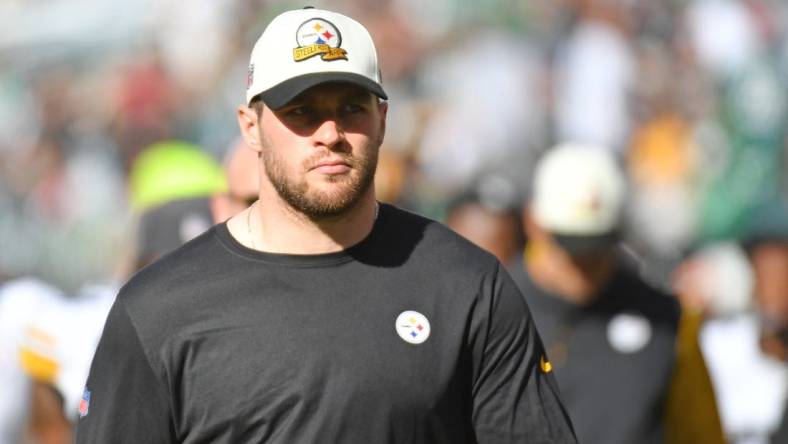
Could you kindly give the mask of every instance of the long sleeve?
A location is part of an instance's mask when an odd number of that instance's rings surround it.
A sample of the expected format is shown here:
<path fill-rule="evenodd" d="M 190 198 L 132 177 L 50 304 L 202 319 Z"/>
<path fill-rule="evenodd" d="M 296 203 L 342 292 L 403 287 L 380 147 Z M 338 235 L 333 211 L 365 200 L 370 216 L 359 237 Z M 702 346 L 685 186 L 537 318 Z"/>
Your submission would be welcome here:
<path fill-rule="evenodd" d="M 156 376 L 145 353 L 141 342 L 119 296 L 109 313 L 104 330 L 92 363 L 81 405 L 76 442 L 80 444 L 131 443 L 167 443 L 176 442 L 169 399 L 165 385 Z"/>
<path fill-rule="evenodd" d="M 499 267 L 491 283 L 482 286 L 480 299 L 475 312 L 470 334 L 471 346 L 474 362 L 473 408 L 473 424 L 478 443 L 572 443 L 576 441 L 569 417 L 561 402 L 558 388 L 538 334 L 524 298 L 507 273 Z"/>

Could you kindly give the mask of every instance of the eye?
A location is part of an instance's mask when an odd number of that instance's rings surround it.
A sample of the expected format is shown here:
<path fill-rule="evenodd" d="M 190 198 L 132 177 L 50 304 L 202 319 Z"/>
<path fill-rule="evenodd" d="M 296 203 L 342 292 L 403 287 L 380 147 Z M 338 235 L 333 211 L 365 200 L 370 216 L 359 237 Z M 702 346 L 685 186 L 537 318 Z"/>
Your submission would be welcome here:
<path fill-rule="evenodd" d="M 292 115 L 293 116 L 304 116 L 309 114 L 312 112 L 312 108 L 306 105 L 300 105 L 302 106 L 297 106 L 289 110 L 288 109 L 288 114 Z"/>
<path fill-rule="evenodd" d="M 344 105 L 343 106 L 343 112 L 352 114 L 362 112 L 366 109 L 360 104 L 358 103 L 349 103 Z"/>

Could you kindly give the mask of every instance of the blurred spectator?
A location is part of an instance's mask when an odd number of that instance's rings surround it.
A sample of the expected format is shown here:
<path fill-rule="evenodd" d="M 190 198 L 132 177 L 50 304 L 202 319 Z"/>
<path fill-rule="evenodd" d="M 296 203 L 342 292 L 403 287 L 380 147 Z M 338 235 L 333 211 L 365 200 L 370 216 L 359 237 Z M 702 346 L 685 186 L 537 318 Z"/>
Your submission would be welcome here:
<path fill-rule="evenodd" d="M 519 215 L 519 209 L 516 203 L 518 197 L 515 193 L 511 183 L 500 177 L 491 176 L 486 178 L 468 192 L 461 194 L 448 204 L 446 220 L 447 226 L 477 245 L 496 256 L 501 263 L 507 264 L 515 260 L 516 256 L 521 253 L 524 244 L 522 226 Z"/>
<path fill-rule="evenodd" d="M 228 149 L 224 159 L 224 171 L 227 178 L 227 189 L 225 193 L 214 193 L 211 202 L 211 211 L 215 223 L 223 222 L 253 204 L 258 198 L 260 168 L 256 151 L 247 146 L 243 139 L 239 138 Z"/>
<path fill-rule="evenodd" d="M 412 160 L 408 154 L 400 151 L 389 149 L 388 150 L 384 144 L 379 151 L 378 165 L 375 176 L 375 182 L 376 196 L 379 201 L 394 204 L 401 204 L 406 192 L 408 185 L 406 182 L 409 178 Z"/>
<path fill-rule="evenodd" d="M 674 273 L 673 288 L 685 307 L 700 314 L 706 319 L 724 319 L 734 317 L 752 308 L 753 274 L 746 253 L 734 241 L 714 243 L 704 246 L 684 260 Z"/>
<path fill-rule="evenodd" d="M 724 0 L 697 0 L 690 3 L 687 8 L 684 20 L 689 32 L 689 40 L 695 51 L 697 58 L 701 65 L 718 78 L 724 78 L 736 72 L 752 60 L 763 47 L 754 19 L 748 11 L 748 2 L 744 2 Z"/>
<path fill-rule="evenodd" d="M 0 398 L 0 444 L 15 444 L 21 442 L 26 435 L 25 425 L 26 417 L 30 403 L 29 394 L 31 389 L 29 381 L 19 365 L 19 360 L 31 359 L 30 357 L 20 353 L 19 346 L 27 333 L 27 322 L 32 319 L 44 308 L 58 301 L 61 296 L 60 291 L 40 280 L 29 278 L 21 278 L 0 284 L 0 384 L 3 388 L 3 394 Z M 47 340 L 46 336 L 42 338 L 43 342 Z"/>
<path fill-rule="evenodd" d="M 749 247 L 750 255 L 753 265 L 756 285 L 755 300 L 760 318 L 761 332 L 761 348 L 768 355 L 783 362 L 788 361 L 788 272 L 788 236 L 783 239 L 762 239 Z"/>
<path fill-rule="evenodd" d="M 512 273 L 528 302 L 545 344 L 580 443 L 682 442 L 724 442 L 712 389 L 697 342 L 698 319 L 681 310 L 676 300 L 647 285 L 632 268 L 632 260 L 617 248 L 622 212 L 626 197 L 626 181 L 611 152 L 600 147 L 577 145 L 561 145 L 547 152 L 536 166 L 533 191 L 525 222 L 528 240 L 524 261 L 515 265 Z"/>
<path fill-rule="evenodd" d="M 248 201 L 256 199 L 257 168 L 256 153 L 241 143 L 233 144 L 226 157 L 224 173 L 228 176 L 227 185 L 217 181 L 211 164 L 196 147 L 169 142 L 151 146 L 141 154 L 131 173 L 136 180 L 136 201 L 143 210 L 140 218 L 134 271 L 148 264 L 207 230 L 212 224 L 223 220 L 246 207 Z M 56 444 L 73 442 L 73 425 L 76 421 L 91 360 L 107 315 L 119 288 L 116 284 L 86 284 L 75 294 L 68 297 L 58 292 L 44 305 L 40 305 L 36 313 L 22 319 L 26 327 L 22 337 L 13 336 L 21 346 L 21 366 L 32 380 L 30 430 L 37 443 Z M 156 184 L 168 187 L 169 191 L 157 189 L 154 195 L 148 187 Z M 8 293 L 18 298 L 16 287 L 9 287 Z M 156 160 L 156 169 L 151 169 L 152 159 Z M 195 182 L 199 178 L 205 180 L 200 186 Z M 225 189 L 236 193 L 229 196 Z M 24 398 L 19 404 L 26 405 Z"/>
<path fill-rule="evenodd" d="M 174 83 L 166 74 L 156 53 L 142 54 L 130 64 L 119 69 L 117 83 L 114 87 L 114 105 L 116 113 L 112 122 L 113 136 L 119 148 L 124 171 L 128 171 L 140 152 L 152 143 L 172 137 L 174 123 L 168 117 L 176 110 Z"/>
<path fill-rule="evenodd" d="M 220 223 L 251 205 L 257 199 L 258 169 L 257 155 L 239 138 L 227 150 L 219 181 L 216 175 L 218 166 L 203 153 L 179 144 L 175 157 L 163 157 L 160 152 L 163 148 L 171 155 L 172 145 L 155 144 L 149 149 L 156 151 L 157 169 L 145 174 L 133 170 L 132 176 L 145 177 L 144 181 L 151 183 L 140 188 L 145 188 L 149 185 L 166 181 L 166 194 L 156 194 L 156 200 L 165 199 L 142 212 L 139 222 L 135 269 L 139 269 L 197 236 L 216 223 Z M 135 166 L 146 170 L 151 159 L 144 153 L 143 161 Z"/>
<path fill-rule="evenodd" d="M 520 36 L 498 32 L 481 31 L 459 36 L 447 47 L 425 61 L 425 88 L 430 92 L 432 101 L 438 105 L 427 122 L 416 157 L 417 164 L 429 181 L 436 184 L 448 193 L 470 186 L 476 177 L 492 172 L 505 175 L 519 186 L 523 187 L 524 168 L 528 168 L 544 140 L 545 103 L 546 97 L 541 89 L 542 71 L 538 56 Z"/>
<path fill-rule="evenodd" d="M 696 165 L 691 138 L 691 127 L 681 116 L 670 110 L 664 110 L 636 129 L 627 159 L 627 166 L 631 176 L 633 187 L 629 212 L 632 227 L 638 227 L 634 235 L 645 251 L 652 256 L 676 260 L 694 240 L 697 233 L 696 197 L 692 191 Z M 671 214 L 671 218 L 664 218 L 664 214 Z"/>
<path fill-rule="evenodd" d="M 87 283 L 75 293 L 68 295 L 58 292 L 54 298 L 27 319 L 23 337 L 19 344 L 21 366 L 31 381 L 29 430 L 35 442 L 42 444 L 66 444 L 73 441 L 73 424 L 76 419 L 83 386 L 88 372 L 90 363 L 108 312 L 114 300 L 118 287 L 116 283 Z"/>
<path fill-rule="evenodd" d="M 634 54 L 630 44 L 627 20 L 631 17 L 624 8 L 625 2 L 614 2 L 595 0 L 581 2 L 580 16 L 563 47 L 555 68 L 555 108 L 556 136 L 558 140 L 573 140 L 583 143 L 595 144 L 619 151 L 625 148 L 630 128 L 631 112 L 629 105 L 629 95 L 634 87 L 635 65 Z"/>
<path fill-rule="evenodd" d="M 136 255 L 134 269 L 138 270 L 200 234 L 210 228 L 213 224 L 209 196 L 202 197 L 176 198 L 158 205 L 143 212 L 139 218 Z"/>
<path fill-rule="evenodd" d="M 784 203 L 777 201 L 760 207 L 752 216 L 745 243 L 747 256 L 733 246 L 710 246 L 691 257 L 679 271 L 677 282 L 680 294 L 685 302 L 703 308 L 708 318 L 702 330 L 702 344 L 719 402 L 721 418 L 730 443 L 768 443 L 770 435 L 777 430 L 784 411 L 788 394 L 788 344 L 785 333 L 788 329 L 788 230 L 788 215 Z"/>
<path fill-rule="evenodd" d="M 146 210 L 173 199 L 208 195 L 226 188 L 224 176 L 220 166 L 198 146 L 187 142 L 175 140 L 167 140 L 150 145 L 136 158 L 129 176 L 129 189 L 132 207 L 138 211 Z"/>

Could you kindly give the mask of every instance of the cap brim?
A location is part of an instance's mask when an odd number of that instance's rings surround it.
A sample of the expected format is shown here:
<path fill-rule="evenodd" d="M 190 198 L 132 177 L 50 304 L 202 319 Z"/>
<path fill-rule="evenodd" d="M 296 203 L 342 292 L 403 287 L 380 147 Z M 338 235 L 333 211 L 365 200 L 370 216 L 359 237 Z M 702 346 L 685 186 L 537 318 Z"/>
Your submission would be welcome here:
<path fill-rule="evenodd" d="M 283 107 L 297 96 L 306 90 L 312 87 L 320 84 L 332 82 L 347 83 L 359 86 L 374 94 L 382 99 L 388 99 L 387 95 L 380 85 L 374 81 L 364 76 L 355 73 L 339 72 L 323 72 L 321 73 L 311 73 L 292 78 L 278 84 L 260 94 L 262 101 L 271 109 L 276 110 Z"/>
<path fill-rule="evenodd" d="M 552 233 L 552 235 L 558 245 L 568 253 L 574 256 L 581 256 L 611 249 L 615 247 L 620 239 L 616 231 L 597 235 L 569 235 Z"/>

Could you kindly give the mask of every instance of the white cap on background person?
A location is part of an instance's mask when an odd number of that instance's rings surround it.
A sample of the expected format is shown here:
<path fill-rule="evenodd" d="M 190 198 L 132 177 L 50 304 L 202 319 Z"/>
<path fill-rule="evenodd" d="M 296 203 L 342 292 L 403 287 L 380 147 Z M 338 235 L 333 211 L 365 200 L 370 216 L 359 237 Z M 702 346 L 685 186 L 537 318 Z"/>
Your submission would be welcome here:
<path fill-rule="evenodd" d="M 534 184 L 530 212 L 535 222 L 554 237 L 560 246 L 571 252 L 579 253 L 612 246 L 617 242 L 626 194 L 626 181 L 613 153 L 607 149 L 590 145 L 562 144 L 547 151 L 537 163 L 534 175 Z"/>
<path fill-rule="evenodd" d="M 309 87 L 328 82 L 340 82 L 351 83 L 362 87 L 383 99 L 387 99 L 382 83 L 376 48 L 370 35 L 365 27 L 351 18 L 334 12 L 309 7 L 302 9 L 284 12 L 272 20 L 254 46 L 249 64 L 246 99 L 248 104 L 258 95 L 270 109 L 279 109 Z"/>

